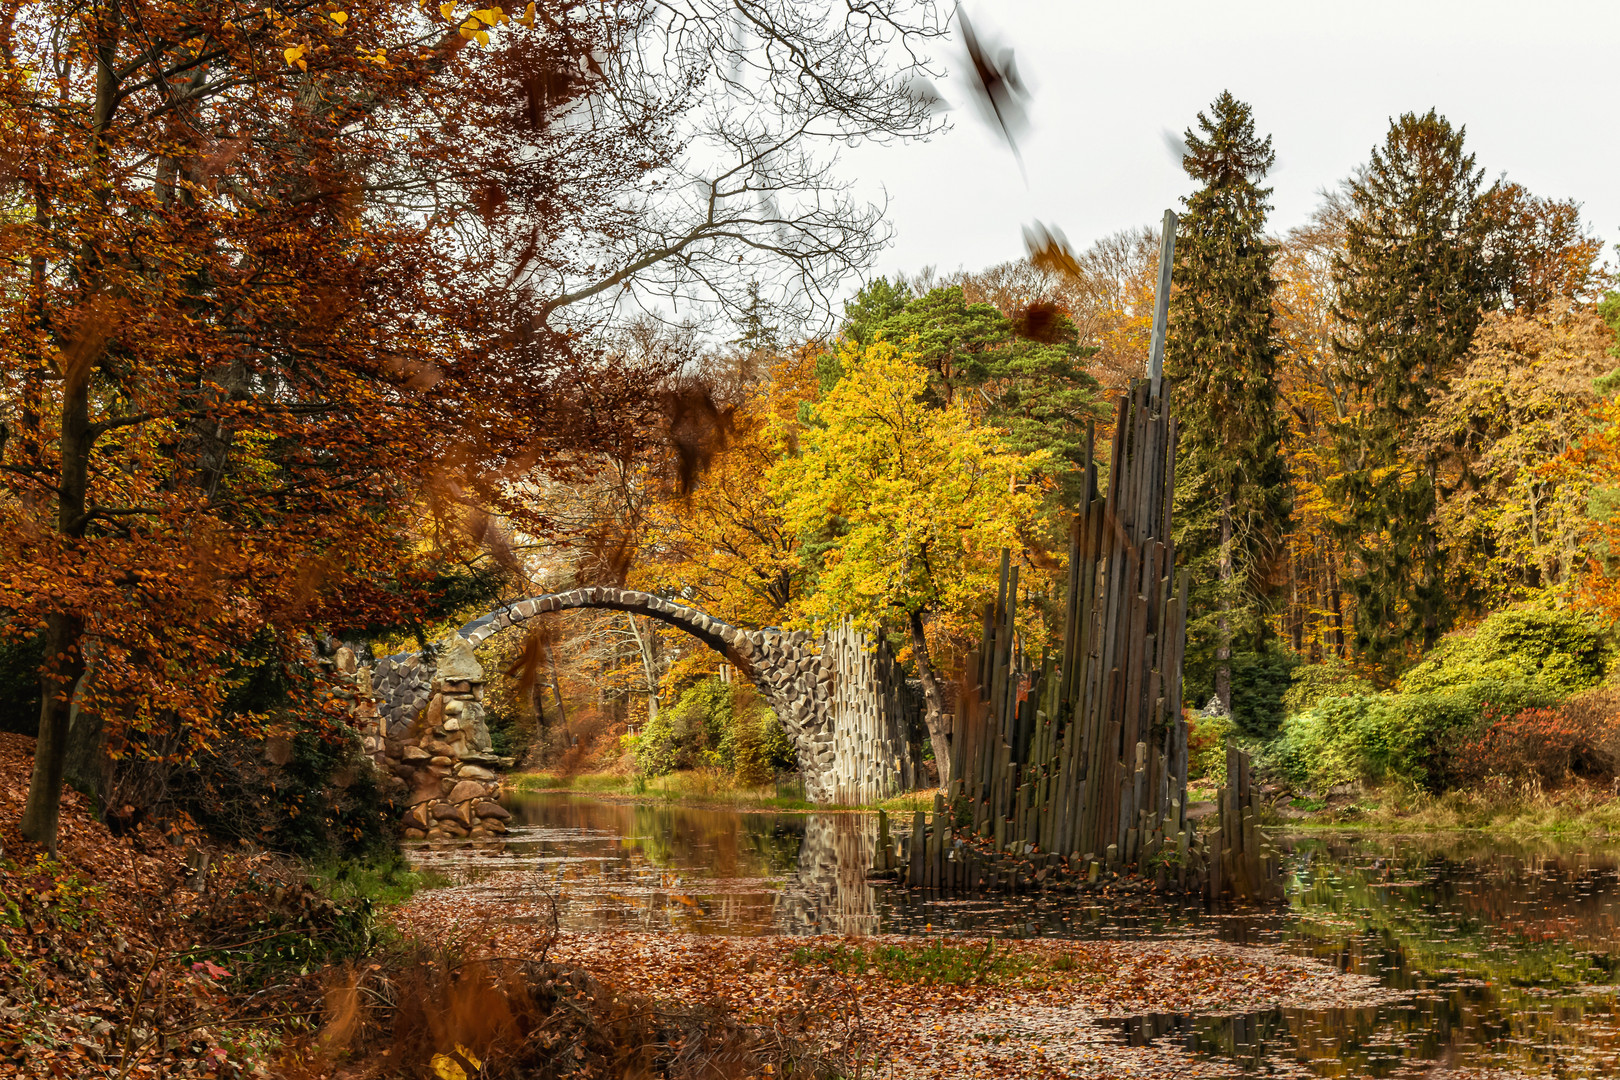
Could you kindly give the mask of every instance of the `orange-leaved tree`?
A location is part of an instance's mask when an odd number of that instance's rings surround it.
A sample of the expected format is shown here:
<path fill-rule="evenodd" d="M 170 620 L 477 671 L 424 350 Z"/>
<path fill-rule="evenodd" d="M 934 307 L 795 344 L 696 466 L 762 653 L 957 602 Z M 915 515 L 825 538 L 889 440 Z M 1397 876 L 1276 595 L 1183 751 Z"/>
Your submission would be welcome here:
<path fill-rule="evenodd" d="M 927 0 L 879 0 L 843 15 L 809 16 L 784 0 L 751 3 L 744 35 L 718 0 L 659 6 L 433 4 L 385 0 L 202 3 L 198 0 L 7 0 L 0 27 L 0 620 L 9 634 L 45 633 L 40 735 L 24 828 L 30 838 L 53 844 L 64 747 L 74 704 L 132 729 L 179 726 L 200 742 L 219 735 L 224 674 L 245 636 L 271 631 L 290 654 L 302 630 L 371 621 L 372 608 L 410 606 L 407 521 L 423 502 L 488 541 L 492 511 L 540 533 L 546 513 L 521 497 L 536 469 L 562 474 L 640 422 L 659 372 L 616 365 L 579 348 L 583 333 L 641 287 L 722 301 L 774 268 L 781 295 L 807 296 L 870 257 L 882 235 L 873 211 L 850 199 L 815 152 L 816 141 L 924 134 L 935 125 L 906 75 L 927 62 L 889 46 L 940 33 Z M 727 109 L 738 94 L 771 101 L 771 110 Z"/>
<path fill-rule="evenodd" d="M 240 647 L 269 629 L 289 660 L 306 628 L 363 623 L 413 601 L 405 517 L 426 500 L 450 506 L 497 494 L 501 477 L 588 442 L 616 393 L 636 396 L 635 380 L 592 372 L 590 405 L 557 410 L 585 381 L 563 339 L 531 320 L 496 239 L 519 228 L 496 202 L 539 208 L 520 219 L 531 236 L 592 223 L 593 184 L 555 183 L 553 156 L 521 153 L 551 114 L 584 93 L 577 63 L 603 25 L 520 26 L 485 52 L 499 9 L 460 16 L 387 1 L 266 6 L 128 1 L 104 5 L 10 4 L 0 56 L 0 175 L 11 211 L 0 223 L 0 613 L 8 633 L 43 632 L 42 713 L 24 834 L 54 845 L 64 754 L 74 705 L 134 732 L 180 727 L 196 747 L 220 736 L 227 672 Z M 637 156 L 655 152 L 656 131 L 616 146 L 605 131 L 562 150 L 595 163 L 594 179 L 638 175 Z"/>

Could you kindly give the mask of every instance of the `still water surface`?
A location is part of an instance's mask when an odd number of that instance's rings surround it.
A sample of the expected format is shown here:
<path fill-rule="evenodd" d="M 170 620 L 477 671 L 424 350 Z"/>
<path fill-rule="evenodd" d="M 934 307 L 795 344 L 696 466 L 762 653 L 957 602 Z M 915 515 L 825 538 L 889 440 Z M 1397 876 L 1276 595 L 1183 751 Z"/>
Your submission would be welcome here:
<path fill-rule="evenodd" d="M 418 861 L 450 871 L 468 890 L 492 898 L 555 897 L 564 929 L 625 929 L 720 935 L 924 933 L 1122 939 L 1208 937 L 1317 957 L 1410 994 L 1401 1002 L 1372 1008 L 1247 1010 L 1237 1001 L 1228 1015 L 1155 1015 L 1118 1018 L 1121 1041 L 1175 1041 L 1196 1055 L 1261 1075 L 1404 1077 L 1500 1069 L 1494 1076 L 1620 1077 L 1620 846 L 1573 842 L 1520 842 L 1462 834 L 1405 837 L 1353 835 L 1283 837 L 1291 865 L 1290 907 L 1271 913 L 1211 913 L 1174 905 L 1116 906 L 1093 897 L 938 899 L 867 881 L 877 820 L 857 815 L 777 815 L 603 802 L 553 793 L 512 797 L 512 831 L 501 846 L 418 849 Z"/>

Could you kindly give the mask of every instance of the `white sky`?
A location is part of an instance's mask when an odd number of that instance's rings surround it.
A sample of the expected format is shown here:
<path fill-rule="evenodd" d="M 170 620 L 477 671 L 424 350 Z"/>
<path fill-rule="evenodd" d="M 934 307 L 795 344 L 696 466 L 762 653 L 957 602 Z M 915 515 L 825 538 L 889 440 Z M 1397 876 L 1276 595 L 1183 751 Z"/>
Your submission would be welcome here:
<path fill-rule="evenodd" d="M 1036 218 L 1061 228 L 1077 250 L 1118 229 L 1153 223 L 1191 187 L 1166 147 L 1163 132 L 1187 129 L 1223 88 L 1252 105 L 1258 131 L 1271 134 L 1277 155 L 1271 224 L 1277 234 L 1307 219 L 1321 189 L 1348 175 L 1382 139 L 1392 115 L 1434 107 L 1467 132 L 1467 144 L 1490 179 L 1503 172 L 1536 194 L 1582 201 L 1587 224 L 1611 246 L 1620 236 L 1620 0 L 1352 0 L 1331 4 L 1313 0 L 1157 0 L 1108 4 L 1054 0 L 973 0 L 966 7 L 979 34 L 1014 48 L 1020 74 L 1032 87 L 1031 128 L 1020 143 L 1030 179 L 1026 189 L 1013 156 L 964 101 L 960 44 L 938 50 L 953 72 L 938 88 L 953 106 L 951 130 L 928 144 L 846 150 L 843 170 L 869 198 L 887 197 L 897 239 L 875 272 L 976 269 L 1023 255 L 1020 227 Z"/>

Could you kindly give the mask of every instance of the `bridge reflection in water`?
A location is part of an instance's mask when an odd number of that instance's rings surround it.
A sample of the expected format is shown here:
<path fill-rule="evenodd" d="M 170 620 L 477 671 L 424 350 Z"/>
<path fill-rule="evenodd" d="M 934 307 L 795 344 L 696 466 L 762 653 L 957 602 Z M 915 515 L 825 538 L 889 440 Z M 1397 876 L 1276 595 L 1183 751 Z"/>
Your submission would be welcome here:
<path fill-rule="evenodd" d="M 1176 907 L 1113 909 L 1095 899 L 923 898 L 866 881 L 877 820 L 855 814 L 773 815 L 611 803 L 544 794 L 515 799 L 512 837 L 502 845 L 417 851 L 417 858 L 452 872 L 468 900 L 532 900 L 544 890 L 558 897 L 561 925 L 574 929 L 630 929 L 722 935 L 919 933 L 933 932 L 1086 938 L 1207 937 L 1312 956 L 1410 993 L 1405 1001 L 1377 1007 L 1244 1011 L 1240 1002 L 1226 1015 L 1144 1015 L 1115 1021 L 1122 1042 L 1174 1040 L 1199 1057 L 1248 1074 L 1359 1077 L 1447 1076 L 1446 1067 L 1500 1077 L 1613 1077 L 1620 1069 L 1620 849 L 1573 842 L 1520 843 L 1476 836 L 1294 838 L 1286 842 L 1290 869 L 1290 910 L 1265 915 L 1215 914 Z"/>

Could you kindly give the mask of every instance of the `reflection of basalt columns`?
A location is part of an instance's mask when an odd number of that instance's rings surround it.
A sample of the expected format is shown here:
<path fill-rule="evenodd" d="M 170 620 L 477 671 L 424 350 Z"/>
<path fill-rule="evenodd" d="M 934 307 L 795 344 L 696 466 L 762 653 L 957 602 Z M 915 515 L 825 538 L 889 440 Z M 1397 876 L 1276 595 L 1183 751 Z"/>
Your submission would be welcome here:
<path fill-rule="evenodd" d="M 467 624 L 445 646 L 437 665 L 476 663 L 470 652 L 491 635 L 546 613 L 583 608 L 618 610 L 653 618 L 688 632 L 721 653 L 738 672 L 751 680 L 777 715 L 794 744 L 807 794 L 816 803 L 872 801 L 892 796 L 914 785 L 921 771 L 915 736 L 919 708 L 885 644 L 871 645 L 864 635 L 845 624 L 818 642 L 804 631 L 748 630 L 716 620 L 695 609 L 638 591 L 594 587 L 516 601 Z M 409 726 L 430 709 L 436 688 L 435 662 L 432 656 L 404 653 L 378 660 L 373 682 L 384 703 L 381 717 L 389 728 Z M 472 738 L 476 745 L 480 706 Z"/>
<path fill-rule="evenodd" d="M 877 821 L 868 815 L 839 814 L 825 817 L 813 815 L 805 819 L 805 836 L 799 853 L 797 874 L 793 883 L 780 894 L 777 920 L 779 928 L 786 933 L 828 933 L 866 935 L 878 933 L 880 923 L 874 888 L 867 882 L 867 870 L 872 864 L 877 847 Z"/>

